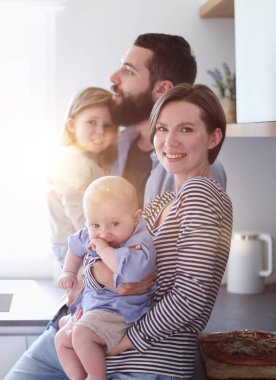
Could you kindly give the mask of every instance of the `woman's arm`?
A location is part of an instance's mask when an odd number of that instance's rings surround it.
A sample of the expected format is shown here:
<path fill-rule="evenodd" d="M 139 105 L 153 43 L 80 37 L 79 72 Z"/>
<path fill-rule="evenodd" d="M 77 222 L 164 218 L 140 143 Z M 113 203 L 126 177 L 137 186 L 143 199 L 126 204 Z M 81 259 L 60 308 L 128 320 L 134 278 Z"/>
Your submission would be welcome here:
<path fill-rule="evenodd" d="M 130 349 L 134 349 L 135 348 L 131 341 L 130 340 L 127 335 L 125 335 L 116 346 L 112 348 L 112 350 L 108 352 L 107 356 L 114 356 L 119 354 L 125 351 Z"/>
<path fill-rule="evenodd" d="M 111 289 L 121 295 L 138 295 L 146 293 L 151 286 L 156 277 L 156 273 L 153 272 L 146 276 L 143 280 L 138 282 L 134 282 L 122 283 L 120 287 L 115 288 L 114 283 L 114 279 L 112 271 L 100 260 L 96 260 L 90 268 L 89 274 L 88 274 L 92 283 L 95 281 L 103 286 Z"/>

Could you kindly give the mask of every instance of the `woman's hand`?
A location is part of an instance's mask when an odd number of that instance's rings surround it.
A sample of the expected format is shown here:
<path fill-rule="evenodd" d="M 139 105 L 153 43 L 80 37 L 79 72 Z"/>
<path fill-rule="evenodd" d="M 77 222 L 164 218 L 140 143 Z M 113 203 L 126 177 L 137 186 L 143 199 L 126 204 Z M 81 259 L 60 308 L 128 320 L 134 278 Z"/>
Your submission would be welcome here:
<path fill-rule="evenodd" d="M 116 292 L 121 295 L 138 295 L 146 293 L 148 291 L 156 277 L 156 272 L 153 272 L 148 275 L 142 280 L 138 282 L 134 282 L 122 283 L 120 287 L 116 288 L 114 285 L 113 273 L 102 261 L 98 260 L 90 269 L 93 276 L 98 283 Z"/>
<path fill-rule="evenodd" d="M 129 349 L 133 349 L 134 347 L 132 343 L 129 339 L 127 335 L 125 335 L 118 344 L 114 347 L 112 349 L 107 355 L 107 356 L 111 356 L 120 354 L 120 353 L 125 351 Z"/>
<path fill-rule="evenodd" d="M 121 295 L 138 295 L 146 293 L 148 291 L 156 277 L 156 272 L 153 272 L 148 275 L 142 280 L 138 282 L 134 282 L 122 283 L 120 287 L 115 289 L 116 292 Z"/>

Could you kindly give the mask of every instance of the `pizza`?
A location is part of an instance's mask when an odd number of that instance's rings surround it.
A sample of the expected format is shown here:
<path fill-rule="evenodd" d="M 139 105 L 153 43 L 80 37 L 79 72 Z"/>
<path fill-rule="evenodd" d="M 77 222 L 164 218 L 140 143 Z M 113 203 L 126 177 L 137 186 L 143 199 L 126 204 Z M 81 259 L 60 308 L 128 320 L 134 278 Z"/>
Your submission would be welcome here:
<path fill-rule="evenodd" d="M 217 361 L 223 363 L 236 365 L 257 366 L 272 366 L 276 365 L 276 333 L 254 330 L 239 330 L 235 331 L 212 333 L 201 333 L 199 336 L 200 347 L 204 354 Z"/>

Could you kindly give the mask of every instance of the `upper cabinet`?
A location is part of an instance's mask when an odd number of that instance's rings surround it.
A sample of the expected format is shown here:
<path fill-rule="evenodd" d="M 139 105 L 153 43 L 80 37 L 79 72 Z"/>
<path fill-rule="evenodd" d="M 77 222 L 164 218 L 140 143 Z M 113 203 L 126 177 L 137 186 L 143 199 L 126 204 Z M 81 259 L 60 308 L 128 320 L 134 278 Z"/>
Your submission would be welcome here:
<path fill-rule="evenodd" d="M 269 137 L 276 136 L 276 51 L 276 25 L 275 21 L 276 7 L 276 0 L 244 0 L 208 0 L 200 8 L 199 13 L 202 18 L 225 18 L 234 17 L 235 29 L 236 88 L 237 110 L 237 124 L 229 124 L 227 135 L 231 137 Z"/>
<path fill-rule="evenodd" d="M 234 16 L 234 0 L 209 0 L 200 7 L 200 17 L 205 18 L 233 18 Z"/>
<path fill-rule="evenodd" d="M 235 39 L 236 73 L 237 123 L 266 122 L 276 122 L 276 25 L 275 21 L 276 7 L 276 0 L 235 0 Z"/>

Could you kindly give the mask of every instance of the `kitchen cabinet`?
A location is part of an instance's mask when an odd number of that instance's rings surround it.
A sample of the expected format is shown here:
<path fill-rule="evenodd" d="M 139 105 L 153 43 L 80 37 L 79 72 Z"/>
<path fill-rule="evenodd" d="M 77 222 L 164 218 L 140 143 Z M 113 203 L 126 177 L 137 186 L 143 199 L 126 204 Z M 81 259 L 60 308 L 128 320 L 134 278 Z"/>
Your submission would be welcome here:
<path fill-rule="evenodd" d="M 233 18 L 234 16 L 234 0 L 209 0 L 204 3 L 200 8 L 200 17 L 205 18 Z"/>
<path fill-rule="evenodd" d="M 235 23 L 235 36 L 236 74 L 237 82 L 236 86 L 237 102 L 237 123 L 227 125 L 227 137 L 276 137 L 276 73 L 275 69 L 276 59 L 276 51 L 274 47 L 276 43 L 276 25 L 274 21 L 274 17 L 276 9 L 276 4 L 274 0 L 266 0 L 266 2 L 259 0 L 225 0 L 208 0 L 200 8 L 199 13 L 202 18 L 215 18 L 234 17 Z"/>
<path fill-rule="evenodd" d="M 12 300 L 8 310 L 0 312 L 0 356 L 1 360 L 0 371 L 0 379 L 3 379 L 5 375 L 13 365 L 24 352 L 37 338 L 45 329 L 49 320 L 56 312 L 60 305 L 60 298 L 64 295 L 64 291 L 56 287 L 51 280 L 0 280 L 0 295 L 12 294 Z"/>
<path fill-rule="evenodd" d="M 3 379 L 10 369 L 20 357 L 27 348 L 37 339 L 39 335 L 0 335 L 0 355 L 1 359 L 0 374 L 0 379 Z"/>
<path fill-rule="evenodd" d="M 19 358 L 21 355 L 26 349 L 26 337 L 24 336 L 0 336 L 0 354 L 1 360 L 0 373 L 0 377 L 2 380 L 12 366 Z"/>
<path fill-rule="evenodd" d="M 236 87 L 237 105 L 237 123 L 268 122 L 276 122 L 276 72 L 275 68 L 276 64 L 276 27 L 275 20 L 276 4 L 275 0 L 266 0 L 265 2 L 260 0 L 235 0 L 235 42 L 236 70 L 237 83 Z"/>

